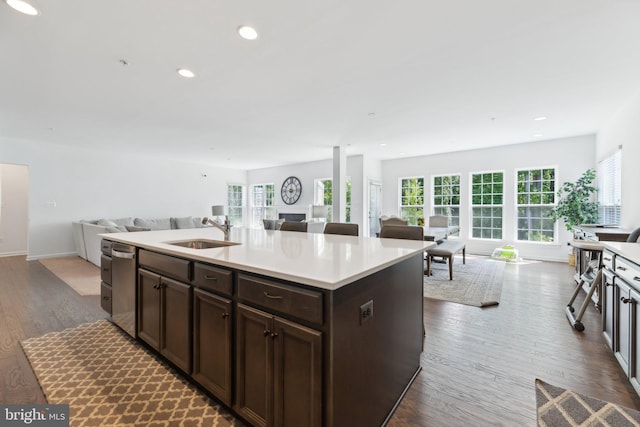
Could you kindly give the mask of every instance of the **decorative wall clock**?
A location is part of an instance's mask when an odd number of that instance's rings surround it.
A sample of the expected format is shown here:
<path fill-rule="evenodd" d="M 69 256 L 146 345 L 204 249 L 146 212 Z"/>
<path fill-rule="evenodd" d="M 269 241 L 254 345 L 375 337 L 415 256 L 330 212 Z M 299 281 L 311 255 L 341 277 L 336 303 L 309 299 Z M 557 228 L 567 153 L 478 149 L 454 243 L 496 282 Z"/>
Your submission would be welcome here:
<path fill-rule="evenodd" d="M 291 176 L 284 180 L 281 190 L 281 197 L 285 204 L 289 205 L 293 204 L 297 202 L 301 194 L 302 186 L 300 181 L 297 177 Z"/>

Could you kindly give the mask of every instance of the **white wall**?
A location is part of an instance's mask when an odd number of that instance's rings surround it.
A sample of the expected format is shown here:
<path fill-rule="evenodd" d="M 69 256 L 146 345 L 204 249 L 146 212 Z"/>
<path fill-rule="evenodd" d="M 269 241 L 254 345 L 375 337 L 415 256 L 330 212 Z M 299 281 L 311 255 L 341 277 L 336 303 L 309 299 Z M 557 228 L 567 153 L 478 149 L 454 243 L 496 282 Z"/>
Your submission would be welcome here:
<path fill-rule="evenodd" d="M 308 214 L 310 206 L 314 204 L 314 184 L 316 179 L 332 179 L 333 169 L 333 159 L 326 160 L 253 170 L 247 171 L 248 192 L 253 184 L 274 184 L 276 195 L 276 209 L 289 212 L 297 210 Z M 359 224 L 361 236 L 365 229 L 363 225 L 366 220 L 366 203 L 365 199 L 366 187 L 365 161 L 362 155 L 347 157 L 347 174 L 351 179 L 351 222 Z M 302 192 L 298 201 L 293 205 L 285 205 L 280 196 L 281 185 L 288 176 L 295 176 L 300 179 L 302 186 Z M 249 193 L 249 200 L 252 200 Z"/>
<path fill-rule="evenodd" d="M 137 156 L 115 152 L 86 150 L 64 146 L 25 141 L 10 141 L 0 138 L 0 162 L 29 165 L 29 259 L 75 253 L 71 222 L 82 219 L 133 217 L 152 218 L 178 216 L 208 216 L 211 204 L 227 204 L 226 182 L 246 183 L 246 171 L 211 167 L 195 164 L 184 163 L 147 156 Z"/>
<path fill-rule="evenodd" d="M 633 229 L 640 226 L 640 197 L 637 197 L 637 187 L 640 182 L 640 167 L 638 163 L 640 156 L 640 93 L 629 104 L 624 108 L 608 123 L 598 132 L 596 158 L 599 162 L 616 150 L 618 146 L 622 145 L 622 182 L 621 195 L 622 199 L 621 214 L 621 227 Z"/>
<path fill-rule="evenodd" d="M 461 173 L 461 238 L 467 240 L 467 251 L 475 253 L 490 254 L 494 248 L 507 244 L 513 244 L 520 250 L 520 256 L 537 259 L 566 261 L 568 252 L 567 243 L 572 236 L 561 223 L 558 227 L 558 244 L 549 244 L 516 242 L 515 174 L 516 168 L 557 167 L 557 186 L 566 181 L 574 181 L 580 177 L 584 171 L 595 166 L 595 135 L 584 136 L 482 149 L 448 153 L 444 154 L 383 161 L 382 165 L 383 187 L 383 214 L 399 214 L 399 178 L 424 175 L 425 181 L 426 216 L 431 215 L 432 209 L 430 196 L 432 175 L 451 174 Z M 505 182 L 504 191 L 503 228 L 503 241 L 497 241 L 470 239 L 470 221 L 469 188 L 470 172 L 503 171 Z"/>
<path fill-rule="evenodd" d="M 0 164 L 0 256 L 22 255 L 27 253 L 28 247 L 27 233 L 28 225 L 28 169 L 25 165 L 5 164 Z"/>

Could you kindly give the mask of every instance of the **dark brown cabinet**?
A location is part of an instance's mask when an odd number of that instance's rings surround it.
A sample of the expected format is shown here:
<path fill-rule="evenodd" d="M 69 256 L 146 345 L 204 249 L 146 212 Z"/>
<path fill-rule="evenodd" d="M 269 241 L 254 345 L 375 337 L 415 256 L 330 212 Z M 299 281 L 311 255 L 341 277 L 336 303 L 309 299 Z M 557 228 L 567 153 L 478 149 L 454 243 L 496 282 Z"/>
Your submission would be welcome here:
<path fill-rule="evenodd" d="M 192 290 L 191 286 L 139 268 L 138 273 L 138 336 L 186 373 L 191 373 L 191 312 Z"/>
<path fill-rule="evenodd" d="M 231 407 L 232 395 L 232 306 L 232 301 L 199 289 L 194 289 L 193 325 L 193 368 L 192 377 L 221 401 Z"/>
<path fill-rule="evenodd" d="M 322 422 L 322 333 L 301 325 L 242 304 L 238 304 L 236 319 L 236 389 L 235 410 L 255 426 L 320 426 Z"/>

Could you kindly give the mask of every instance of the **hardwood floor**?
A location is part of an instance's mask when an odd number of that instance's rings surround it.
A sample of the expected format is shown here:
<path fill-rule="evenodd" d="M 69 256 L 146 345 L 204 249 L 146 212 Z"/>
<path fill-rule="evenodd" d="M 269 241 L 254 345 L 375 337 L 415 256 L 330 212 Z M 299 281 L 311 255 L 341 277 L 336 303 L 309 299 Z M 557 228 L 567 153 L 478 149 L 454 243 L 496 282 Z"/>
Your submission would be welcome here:
<path fill-rule="evenodd" d="M 506 265 L 500 306 L 481 308 L 425 299 L 426 340 L 422 361 L 423 369 L 401 403 L 388 425 L 396 427 L 411 426 L 536 426 L 534 379 L 539 378 L 552 384 L 640 410 L 640 399 L 630 385 L 601 336 L 600 314 L 591 305 L 582 321 L 587 329 L 580 334 L 571 327 L 564 314 L 564 308 L 573 290 L 571 266 L 559 263 L 535 262 L 530 264 Z M 0 258 L 0 403 L 35 403 L 44 402 L 40 388 L 20 347 L 20 340 L 107 317 L 100 308 L 98 296 L 80 296 L 36 261 L 28 262 L 22 257 Z"/>

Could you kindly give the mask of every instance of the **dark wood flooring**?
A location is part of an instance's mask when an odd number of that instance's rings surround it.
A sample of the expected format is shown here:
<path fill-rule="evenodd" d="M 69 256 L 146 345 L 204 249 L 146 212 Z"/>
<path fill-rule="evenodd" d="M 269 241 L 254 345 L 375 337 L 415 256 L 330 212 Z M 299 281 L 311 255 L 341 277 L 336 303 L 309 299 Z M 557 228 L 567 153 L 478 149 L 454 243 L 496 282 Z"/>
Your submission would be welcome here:
<path fill-rule="evenodd" d="M 553 384 L 639 410 L 640 399 L 630 385 L 601 336 L 600 314 L 591 305 L 583 320 L 586 330 L 580 334 L 571 327 L 564 314 L 564 308 L 573 290 L 571 266 L 559 263 L 535 262 L 530 264 L 506 265 L 500 306 L 481 308 L 425 299 L 426 342 L 422 360 L 423 369 L 410 389 L 391 420 L 389 426 L 536 426 L 534 379 L 539 378 Z M 107 317 L 100 308 L 98 296 L 80 296 L 36 261 L 28 262 L 22 257 L 0 258 L 0 403 L 35 403 L 44 402 L 40 388 L 20 347 L 19 340 Z"/>

